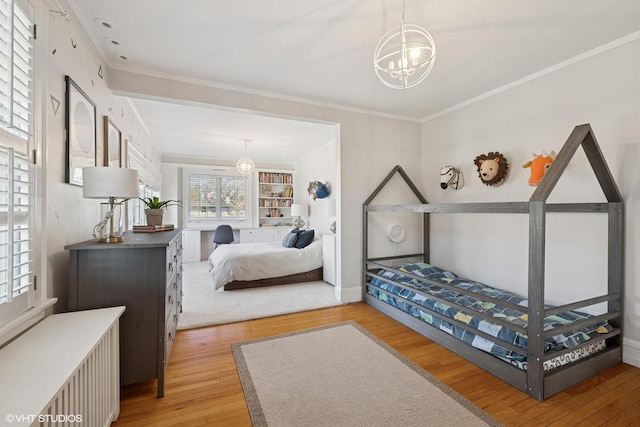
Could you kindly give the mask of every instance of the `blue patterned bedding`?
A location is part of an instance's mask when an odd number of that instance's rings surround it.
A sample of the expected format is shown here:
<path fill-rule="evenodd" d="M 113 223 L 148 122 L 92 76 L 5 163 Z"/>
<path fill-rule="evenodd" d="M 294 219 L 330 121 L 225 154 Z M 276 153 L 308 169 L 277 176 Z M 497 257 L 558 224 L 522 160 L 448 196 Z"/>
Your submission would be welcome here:
<path fill-rule="evenodd" d="M 474 347 L 492 354 L 526 370 L 527 335 L 521 333 L 483 319 L 473 313 L 481 312 L 494 318 L 498 318 L 520 327 L 527 328 L 527 301 L 511 293 L 470 280 L 458 277 L 453 273 L 425 263 L 410 263 L 402 266 L 397 269 L 435 281 L 474 292 L 474 296 L 466 295 L 437 285 L 419 281 L 413 278 L 382 269 L 378 274 L 383 277 L 401 283 L 413 290 L 408 290 L 378 278 L 373 278 L 370 283 L 376 286 L 367 285 L 367 293 L 410 314 Z M 578 328 L 545 339 L 545 351 L 571 348 L 589 340 L 591 334 L 611 332 L 612 328 L 607 322 L 591 326 Z M 549 316 L 543 321 L 545 330 L 587 318 L 593 317 L 583 312 L 571 311 Z M 515 352 L 450 322 L 446 318 L 454 319 L 521 348 L 522 352 Z M 521 312 L 496 303 L 482 300 L 483 295 L 524 307 Z M 604 341 L 600 341 L 598 348 L 581 348 L 577 357 L 604 348 Z M 403 300 L 407 300 L 442 315 L 443 319 L 430 314 Z M 465 308 L 460 309 L 446 303 L 430 299 L 429 295 L 437 296 L 445 301 L 455 303 Z M 554 362 L 550 362 L 549 369 L 553 367 Z"/>

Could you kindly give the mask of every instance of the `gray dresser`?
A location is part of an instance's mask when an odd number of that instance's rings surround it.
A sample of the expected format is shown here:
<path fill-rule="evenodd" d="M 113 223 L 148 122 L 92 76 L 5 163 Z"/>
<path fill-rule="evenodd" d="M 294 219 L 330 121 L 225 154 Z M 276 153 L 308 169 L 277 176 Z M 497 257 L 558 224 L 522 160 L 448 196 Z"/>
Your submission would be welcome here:
<path fill-rule="evenodd" d="M 182 248 L 181 229 L 169 231 L 148 233 L 125 233 L 124 243 L 99 243 L 94 240 L 64 246 L 70 251 L 69 276 L 69 311 L 74 311 L 125 305 L 126 309 L 120 320 L 120 376 L 122 385 L 157 379 L 157 397 L 164 396 L 164 378 L 182 306 Z"/>

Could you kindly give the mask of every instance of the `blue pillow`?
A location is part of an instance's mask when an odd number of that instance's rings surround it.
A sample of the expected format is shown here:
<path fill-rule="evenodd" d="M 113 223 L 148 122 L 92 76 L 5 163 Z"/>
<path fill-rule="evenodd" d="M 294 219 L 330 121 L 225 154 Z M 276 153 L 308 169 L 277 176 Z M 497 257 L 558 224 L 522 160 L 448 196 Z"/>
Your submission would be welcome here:
<path fill-rule="evenodd" d="M 292 232 L 288 232 L 285 236 L 282 242 L 282 246 L 288 248 L 293 248 L 298 238 L 298 234 Z"/>
<path fill-rule="evenodd" d="M 301 249 L 309 245 L 314 239 L 314 230 L 312 229 L 310 230 L 305 230 L 300 232 L 294 247 L 300 249 Z"/>

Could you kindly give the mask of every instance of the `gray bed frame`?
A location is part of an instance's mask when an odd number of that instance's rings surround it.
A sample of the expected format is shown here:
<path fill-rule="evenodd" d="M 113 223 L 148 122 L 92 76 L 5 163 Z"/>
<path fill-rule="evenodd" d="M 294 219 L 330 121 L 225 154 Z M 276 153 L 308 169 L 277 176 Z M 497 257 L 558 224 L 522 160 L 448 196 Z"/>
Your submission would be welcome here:
<path fill-rule="evenodd" d="M 576 126 L 528 201 L 522 202 L 460 203 L 429 204 L 401 167 L 396 165 L 363 204 L 363 298 L 367 303 L 535 398 L 542 400 L 621 362 L 622 358 L 622 334 L 623 312 L 622 296 L 623 280 L 623 204 L 621 196 L 589 124 Z M 454 213 L 505 213 L 524 214 L 529 216 L 528 308 L 514 307 L 528 314 L 529 323 L 520 331 L 528 336 L 527 371 L 522 370 L 489 354 L 470 346 L 442 331 L 368 294 L 366 289 L 372 278 L 377 277 L 379 269 L 399 271 L 387 265 L 388 261 L 405 258 L 429 262 L 429 214 L 453 214 Z M 546 213 L 565 212 L 573 213 L 596 212 L 608 215 L 608 292 L 604 295 L 545 309 L 545 227 Z M 423 215 L 423 253 L 396 256 L 370 258 L 368 244 L 369 214 L 376 212 L 414 212 Z M 602 203 L 546 203 L 547 199 L 579 146 L 583 148 L 607 201 Z M 607 320 L 613 328 L 611 332 L 598 335 L 575 348 L 544 353 L 544 339 L 555 334 Z M 421 204 L 385 205 L 371 205 L 372 201 L 396 173 L 401 176 L 419 200 Z M 565 311 L 578 309 L 607 302 L 607 312 L 563 327 L 545 331 L 543 321 L 546 316 Z M 545 361 L 602 340 L 606 341 L 606 349 L 561 367 L 545 372 L 542 365 Z M 447 321 L 493 341 L 501 341 L 463 323 L 448 319 Z M 513 325 L 487 316 L 491 322 L 517 330 Z M 512 349 L 512 344 L 502 341 L 500 345 Z M 437 312 L 428 312 L 434 316 L 441 317 Z M 464 309 L 455 303 L 446 303 Z M 420 310 L 429 311 L 420 305 Z M 402 283 L 392 282 L 402 287 Z M 425 279 L 415 276 L 419 281 Z"/>

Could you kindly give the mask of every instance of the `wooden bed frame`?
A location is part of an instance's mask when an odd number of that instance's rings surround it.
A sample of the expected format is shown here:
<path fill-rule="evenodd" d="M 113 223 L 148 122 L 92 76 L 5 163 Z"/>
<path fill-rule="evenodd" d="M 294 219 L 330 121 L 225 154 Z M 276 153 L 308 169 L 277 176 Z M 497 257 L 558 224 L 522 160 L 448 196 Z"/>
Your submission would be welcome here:
<path fill-rule="evenodd" d="M 369 304 L 537 399 L 542 400 L 621 362 L 622 358 L 622 326 L 623 312 L 622 297 L 623 275 L 623 202 L 615 182 L 605 161 L 589 124 L 576 126 L 529 200 L 525 202 L 509 202 L 442 204 L 429 204 L 399 165 L 395 167 L 367 199 L 363 205 L 363 299 Z M 391 259 L 414 258 L 429 263 L 429 214 L 439 214 L 462 213 L 506 213 L 527 214 L 529 219 L 528 296 L 528 327 L 522 331 L 528 336 L 527 370 L 523 371 L 489 354 L 470 346 L 448 334 L 366 293 L 372 277 L 379 277 L 376 272 L 382 269 L 398 271 L 382 263 Z M 544 308 L 545 219 L 548 212 L 596 212 L 608 215 L 608 292 L 604 295 L 548 309 Z M 415 212 L 423 215 L 423 253 L 373 258 L 368 257 L 368 215 L 373 212 Z M 606 203 L 565 203 L 549 204 L 545 202 L 579 146 L 582 146 L 606 198 Z M 561 332 L 607 320 L 613 328 L 612 332 L 600 335 L 575 348 L 544 354 L 544 339 Z M 370 205 L 376 196 L 396 173 L 400 174 L 422 204 L 409 205 Z M 607 302 L 607 313 L 566 326 L 545 331 L 543 322 L 545 317 L 559 312 L 578 309 L 602 302 Z M 552 358 L 602 340 L 606 341 L 606 349 L 562 367 L 544 373 L 543 362 Z M 482 332 L 461 322 L 454 324 L 483 337 Z M 494 323 L 516 329 L 511 325 L 499 319 L 491 319 Z M 455 303 L 447 302 L 447 304 L 464 309 Z M 494 337 L 487 337 L 494 341 L 500 341 Z M 429 313 L 438 317 L 438 313 Z"/>
<path fill-rule="evenodd" d="M 314 281 L 319 281 L 323 280 L 323 267 L 306 272 L 285 276 L 247 281 L 232 281 L 223 286 L 225 291 L 230 290 L 245 289 L 250 288 L 270 286 L 296 283 Z"/>

